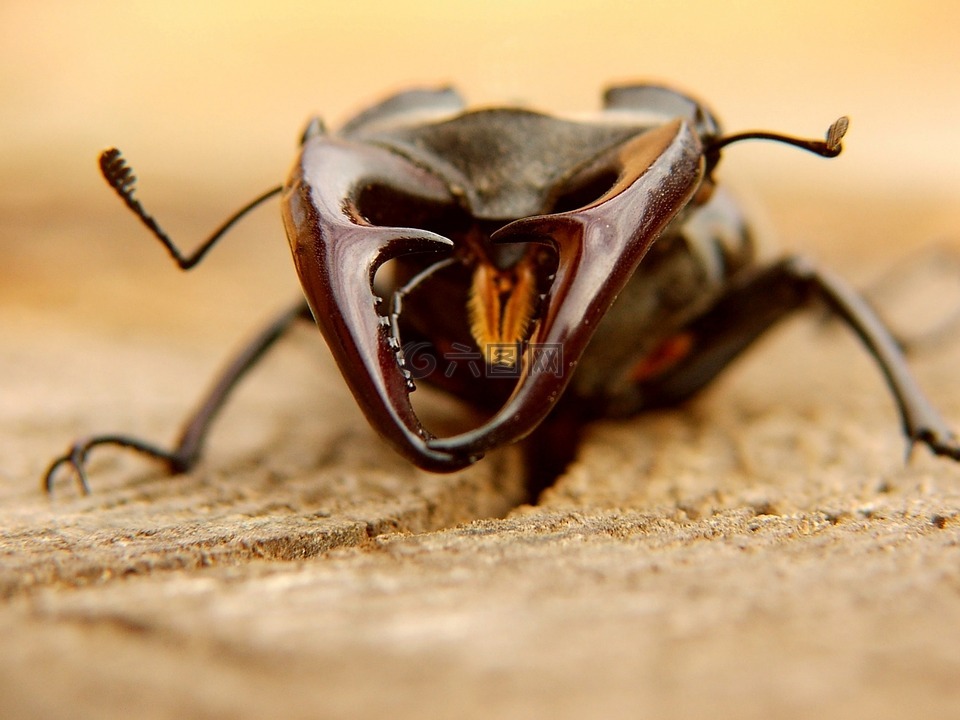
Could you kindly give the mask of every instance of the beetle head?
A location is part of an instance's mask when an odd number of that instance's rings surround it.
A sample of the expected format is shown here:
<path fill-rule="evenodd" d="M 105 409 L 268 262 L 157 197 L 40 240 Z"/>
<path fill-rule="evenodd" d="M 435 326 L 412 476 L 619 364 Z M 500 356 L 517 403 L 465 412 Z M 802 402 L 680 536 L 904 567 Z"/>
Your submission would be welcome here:
<path fill-rule="evenodd" d="M 307 300 L 341 370 L 370 422 L 402 453 L 427 470 L 453 470 L 472 462 L 487 449 L 522 438 L 540 423 L 561 397 L 595 328 L 652 243 L 688 202 L 702 180 L 702 133 L 714 134 L 712 118 L 686 102 L 680 117 L 650 127 L 621 119 L 632 99 L 626 90 L 608 94 L 611 116 L 593 124 L 567 121 L 523 110 L 490 110 L 452 115 L 449 92 L 390 101 L 350 123 L 340 137 L 310 134 L 284 191 L 283 215 L 294 258 Z M 435 339 L 465 338 L 487 368 L 508 363 L 485 346 L 517 344 L 520 350 L 502 407 L 476 429 L 448 438 L 434 438 L 422 425 L 409 400 L 413 385 L 401 334 L 417 324 L 397 321 L 410 315 L 429 326 L 431 314 L 384 304 L 373 289 L 376 272 L 392 258 L 408 275 L 392 285 L 394 305 L 414 299 L 411 289 L 426 280 L 462 294 L 459 308 L 433 305 L 432 315 L 457 317 L 448 336 L 431 333 Z M 537 351 L 558 348 L 563 357 L 546 369 Z M 409 121 L 415 110 L 433 115 L 431 122 Z"/>

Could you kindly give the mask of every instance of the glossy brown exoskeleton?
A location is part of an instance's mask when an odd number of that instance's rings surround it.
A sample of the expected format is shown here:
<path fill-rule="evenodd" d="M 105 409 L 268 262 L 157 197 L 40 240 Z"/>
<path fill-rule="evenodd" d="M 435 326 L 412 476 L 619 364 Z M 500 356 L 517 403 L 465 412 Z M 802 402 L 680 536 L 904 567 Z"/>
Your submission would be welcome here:
<path fill-rule="evenodd" d="M 567 120 L 518 108 L 467 109 L 453 90 L 403 92 L 363 112 L 335 134 L 327 134 L 318 120 L 310 122 L 289 179 L 237 213 L 192 255 L 184 257 L 133 196 L 135 179 L 116 149 L 104 152 L 100 164 L 107 180 L 185 269 L 192 268 L 240 215 L 267 198 L 280 193 L 285 228 L 305 297 L 273 321 L 228 367 L 171 451 L 122 434 L 82 439 L 52 465 L 45 479 L 48 488 L 59 464 L 72 464 L 87 490 L 84 467 L 90 448 L 107 443 L 127 447 L 165 461 L 173 472 L 193 467 L 212 421 L 236 382 L 297 319 L 315 319 L 360 407 L 376 430 L 415 465 L 434 471 L 453 471 L 479 460 L 487 450 L 523 439 L 553 416 L 584 421 L 597 416 L 625 415 L 684 400 L 702 387 L 773 323 L 812 301 L 822 301 L 857 333 L 880 366 L 897 402 L 908 441 L 925 443 L 933 452 L 960 460 L 959 445 L 909 373 L 895 340 L 858 294 L 836 277 L 795 256 L 758 266 L 747 221 L 714 177 L 723 147 L 752 137 L 775 140 L 833 158 L 848 124 L 843 117 L 831 126 L 824 141 L 808 141 L 762 132 L 723 136 L 714 117 L 702 104 L 669 88 L 645 85 L 609 89 L 602 113 L 590 120 Z M 435 384 L 488 413 L 475 428 L 454 436 L 436 437 L 423 426 L 409 399 L 417 381 Z"/>

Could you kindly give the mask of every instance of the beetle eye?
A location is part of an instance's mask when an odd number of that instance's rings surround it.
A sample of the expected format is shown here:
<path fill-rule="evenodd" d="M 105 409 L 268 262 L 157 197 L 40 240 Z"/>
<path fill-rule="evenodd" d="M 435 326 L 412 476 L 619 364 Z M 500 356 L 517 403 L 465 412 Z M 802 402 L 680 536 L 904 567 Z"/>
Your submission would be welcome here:
<path fill-rule="evenodd" d="M 604 195 L 618 180 L 619 174 L 612 169 L 605 169 L 600 172 L 577 176 L 560 188 L 550 208 L 550 213 L 560 213 L 579 209 L 592 203 Z"/>

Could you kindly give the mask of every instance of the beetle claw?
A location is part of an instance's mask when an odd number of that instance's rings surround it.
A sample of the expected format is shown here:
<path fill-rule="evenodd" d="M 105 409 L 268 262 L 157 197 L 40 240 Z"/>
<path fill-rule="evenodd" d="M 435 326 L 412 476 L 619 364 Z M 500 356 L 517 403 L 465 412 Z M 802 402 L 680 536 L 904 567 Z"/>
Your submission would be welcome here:
<path fill-rule="evenodd" d="M 52 494 L 57 472 L 61 466 L 67 465 L 71 468 L 84 495 L 89 495 L 91 490 L 85 468 L 88 445 L 87 441 L 79 441 L 73 445 L 67 453 L 54 459 L 43 476 L 42 487 L 48 495 Z"/>

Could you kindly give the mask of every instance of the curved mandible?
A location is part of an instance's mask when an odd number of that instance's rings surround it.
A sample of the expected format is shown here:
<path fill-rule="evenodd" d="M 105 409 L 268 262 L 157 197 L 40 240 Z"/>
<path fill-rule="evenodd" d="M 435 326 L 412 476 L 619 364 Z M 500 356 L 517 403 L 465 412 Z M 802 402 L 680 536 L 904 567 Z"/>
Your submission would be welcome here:
<path fill-rule="evenodd" d="M 546 242 L 554 245 L 559 254 L 557 274 L 544 302 L 545 311 L 522 358 L 520 376 L 513 394 L 493 417 L 478 428 L 459 435 L 427 441 L 433 451 L 472 455 L 524 437 L 540 424 L 560 398 L 597 326 L 657 237 L 690 200 L 703 178 L 703 155 L 700 139 L 685 120 L 675 120 L 627 141 L 617 149 L 612 161 L 619 173 L 618 181 L 607 193 L 589 205 L 573 211 L 518 220 L 497 231 L 493 239 L 498 242 Z M 561 348 L 562 360 L 555 374 L 536 364 L 536 351 L 550 351 Z"/>
<path fill-rule="evenodd" d="M 444 182 L 389 151 L 365 144 L 321 136 L 308 139 L 284 189 L 281 209 L 296 268 L 311 311 L 347 383 L 371 424 L 402 454 L 421 467 L 436 471 L 452 471 L 468 465 L 475 459 L 463 453 L 429 448 L 426 441 L 430 438 L 410 404 L 411 381 L 399 362 L 397 342 L 391 333 L 389 319 L 376 310 L 382 300 L 373 293 L 373 278 L 378 268 L 389 260 L 404 254 L 450 250 L 453 241 L 432 232 L 410 228 L 373 226 L 363 218 L 357 205 L 360 192 L 372 183 L 386 184 L 430 201 L 448 204 L 454 201 Z"/>

